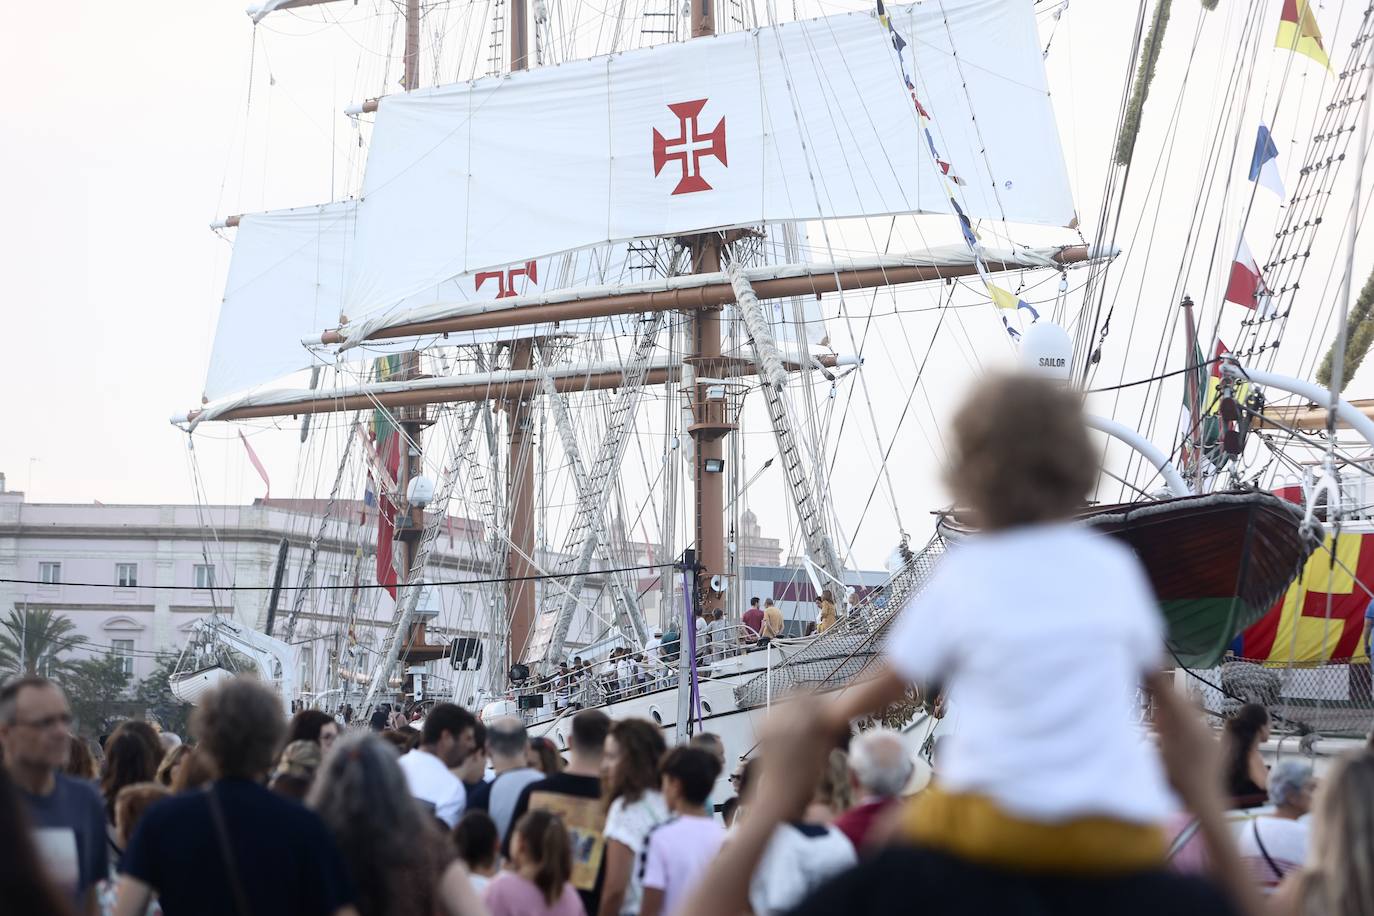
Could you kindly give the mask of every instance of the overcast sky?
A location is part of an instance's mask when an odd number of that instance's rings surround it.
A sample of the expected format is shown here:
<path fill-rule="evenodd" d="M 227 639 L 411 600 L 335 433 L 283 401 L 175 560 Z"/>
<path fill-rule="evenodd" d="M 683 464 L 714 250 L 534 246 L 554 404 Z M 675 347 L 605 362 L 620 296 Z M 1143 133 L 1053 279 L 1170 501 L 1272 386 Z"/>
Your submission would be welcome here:
<path fill-rule="evenodd" d="M 9 89 L 0 137 L 6 191 L 0 213 L 4 435 L 0 435 L 0 471 L 33 501 L 189 502 L 195 499 L 185 435 L 168 424 L 168 416 L 196 405 L 199 397 L 230 248 L 207 224 L 230 213 L 315 203 L 355 191 L 363 152 L 343 107 L 393 85 L 400 69 L 381 52 L 396 35 L 393 8 L 372 3 L 269 16 L 255 37 L 241 0 L 126 4 L 79 0 L 65 4 L 10 4 L 0 39 L 0 73 Z M 1131 256 L 1110 279 L 1119 303 L 1098 384 L 1148 375 L 1163 328 L 1178 318 L 1173 288 L 1204 155 L 1221 113 L 1216 110 L 1250 3 L 1227 0 L 1209 14 L 1194 0 L 1177 0 L 1141 136 L 1118 242 Z M 1041 33 L 1072 188 L 1086 232 L 1096 224 L 1121 85 L 1128 72 L 1134 2 L 1077 0 L 1057 22 L 1042 14 Z M 936 478 L 940 423 L 978 368 L 1012 358 L 991 310 L 970 310 L 941 332 L 921 393 L 892 448 L 903 521 L 921 541 L 929 534 L 928 514 L 944 500 Z M 892 319 L 865 354 L 884 448 L 892 436 L 914 372 L 910 348 L 923 349 L 936 324 L 933 312 Z M 1300 301 L 1279 368 L 1298 370 L 1302 340 L 1336 293 L 1336 281 L 1320 296 L 1344 227 L 1354 170 L 1344 170 L 1304 284 L 1311 296 Z M 440 41 L 442 67 L 430 66 L 425 83 L 452 79 L 485 64 L 485 6 L 452 3 L 430 20 L 426 49 Z M 194 437 L 209 500 L 242 503 L 263 493 L 232 425 L 208 425 Z M 1292 186 L 1324 74 L 1296 57 L 1275 129 L 1285 178 Z M 1271 49 L 1281 0 L 1262 0 L 1261 47 L 1251 91 L 1251 112 L 1271 108 L 1289 54 Z M 274 479 L 274 495 L 289 496 L 297 478 L 296 426 L 274 433 L 261 424 L 248 428 Z M 1185 282 L 1210 326 L 1224 274 L 1207 244 Z M 1316 13 L 1339 67 L 1358 21 L 1357 4 L 1326 2 Z M 873 427 L 867 420 L 852 427 L 864 471 L 837 485 L 837 499 L 862 500 L 875 477 Z M 869 524 L 856 545 L 866 565 L 880 564 L 894 540 L 890 517 Z M 593 41 L 606 20 L 600 5 L 555 5 L 581 41 Z M 1260 192 L 1248 236 L 1262 261 L 1278 215 L 1277 203 Z M 1176 389 L 1170 389 L 1154 431 L 1165 447 L 1177 421 Z M 1237 226 L 1249 185 L 1236 165 L 1226 219 Z M 939 289 L 903 291 L 885 303 L 920 309 L 936 304 Z M 1140 406 L 1128 396 L 1098 406 L 1133 424 Z M 1357 286 L 1369 272 L 1374 247 L 1361 237 L 1356 260 Z M 1174 115 L 1195 29 L 1203 26 L 1182 102 Z M 1239 158 L 1248 161 L 1256 116 L 1247 113 Z M 1368 368 L 1352 383 L 1352 397 L 1374 394 Z M 867 8 L 865 3 L 812 4 L 803 13 Z M 1228 305 L 1222 335 L 1233 334 L 1241 310 Z M 756 494 L 764 508 L 780 497 Z"/>

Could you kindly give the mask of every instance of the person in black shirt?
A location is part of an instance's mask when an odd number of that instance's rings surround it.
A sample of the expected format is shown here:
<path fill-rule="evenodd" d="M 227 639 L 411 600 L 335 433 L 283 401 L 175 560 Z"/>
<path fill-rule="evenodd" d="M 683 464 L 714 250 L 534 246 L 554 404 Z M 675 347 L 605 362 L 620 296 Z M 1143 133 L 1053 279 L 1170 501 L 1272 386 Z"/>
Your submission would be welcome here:
<path fill-rule="evenodd" d="M 1163 870 L 1094 877 L 1030 875 L 980 866 L 941 852 L 906 846 L 888 846 L 819 886 L 791 912 L 795 916 L 909 912 L 918 907 L 923 916 L 959 916 L 972 913 L 1040 913 L 1058 916 L 1096 916 L 1106 911 L 1119 916 L 1152 916 L 1165 913 L 1175 916 L 1231 916 L 1238 913 L 1229 899 L 1212 882 Z"/>
<path fill-rule="evenodd" d="M 185 793 L 154 804 L 139 823 L 122 860 L 115 916 L 142 916 L 155 893 L 166 916 L 276 916 L 330 916 L 354 913 L 354 892 L 342 858 L 329 831 L 314 812 L 263 787 L 262 782 L 285 731 L 278 698 L 254 679 L 237 678 L 206 694 L 200 701 L 193 727 L 200 742 L 199 750 L 212 758 L 220 777 L 203 791 Z"/>
<path fill-rule="evenodd" d="M 515 825 L 529 809 L 547 810 L 560 815 L 571 836 L 574 853 L 572 881 L 588 914 L 598 913 L 604 874 L 604 830 L 606 807 L 602 802 L 600 771 L 606 736 L 610 728 L 610 719 L 598 710 L 581 710 L 573 716 L 569 747 L 571 760 L 566 770 L 525 787 L 517 800 L 510 823 Z M 503 855 L 510 859 L 510 830 L 503 844 Z"/>
<path fill-rule="evenodd" d="M 1163 860 L 1154 866 L 1108 874 L 1020 869 L 979 864 L 945 852 L 917 846 L 895 846 L 884 850 L 819 886 L 791 911 L 796 916 L 920 911 L 924 916 L 954 916 L 967 913 L 1138 914 L 1168 913 L 1172 916 L 1228 916 L 1265 910 L 1253 881 L 1241 861 L 1226 818 L 1220 753 L 1212 734 L 1162 674 L 1146 679 L 1155 701 L 1155 727 L 1164 768 L 1176 792 L 1196 817 L 1217 884 L 1167 871 Z M 812 796 L 815 780 L 835 742 L 849 730 L 849 719 L 837 704 L 817 709 L 815 703 L 774 710 L 760 746 L 761 775 L 745 800 L 748 814 L 731 837 L 728 855 L 716 857 L 680 911 L 696 913 L 740 912 L 748 906 L 749 884 L 778 825 L 801 815 Z"/>

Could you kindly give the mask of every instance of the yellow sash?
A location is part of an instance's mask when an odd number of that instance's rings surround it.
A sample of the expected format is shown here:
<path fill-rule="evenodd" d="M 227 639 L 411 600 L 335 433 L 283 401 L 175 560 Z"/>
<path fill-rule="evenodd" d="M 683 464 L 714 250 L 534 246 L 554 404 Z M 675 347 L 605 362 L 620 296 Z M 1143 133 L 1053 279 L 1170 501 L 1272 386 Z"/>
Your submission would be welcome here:
<path fill-rule="evenodd" d="M 1163 832 L 1157 825 L 1139 824 L 1101 816 L 1082 817 L 1056 823 L 1031 822 L 1005 813 L 994 801 L 976 794 L 948 794 L 933 785 L 907 803 L 902 815 L 902 837 L 918 845 L 942 850 L 976 863 L 1020 871 L 1078 874 L 1117 873 L 1160 868 L 1165 861 L 1166 847 Z"/>

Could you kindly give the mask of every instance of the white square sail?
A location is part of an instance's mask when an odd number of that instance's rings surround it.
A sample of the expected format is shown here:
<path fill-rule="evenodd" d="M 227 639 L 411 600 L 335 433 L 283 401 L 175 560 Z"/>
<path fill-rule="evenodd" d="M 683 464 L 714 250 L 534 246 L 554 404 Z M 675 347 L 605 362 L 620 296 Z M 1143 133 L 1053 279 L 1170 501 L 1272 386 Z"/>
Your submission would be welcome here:
<path fill-rule="evenodd" d="M 384 98 L 379 105 L 358 213 L 357 246 L 347 297 L 350 316 L 387 308 L 446 277 L 605 242 L 776 222 L 911 213 L 951 213 L 950 185 L 932 162 L 914 105 L 886 31 L 872 15 L 855 13 L 667 45 Z M 911 40 L 903 52 L 919 101 L 930 115 L 934 142 L 959 180 L 953 194 L 969 217 L 1063 226 L 1072 223 L 1074 212 L 1030 5 L 1022 0 L 946 0 L 889 10 L 900 32 Z"/>

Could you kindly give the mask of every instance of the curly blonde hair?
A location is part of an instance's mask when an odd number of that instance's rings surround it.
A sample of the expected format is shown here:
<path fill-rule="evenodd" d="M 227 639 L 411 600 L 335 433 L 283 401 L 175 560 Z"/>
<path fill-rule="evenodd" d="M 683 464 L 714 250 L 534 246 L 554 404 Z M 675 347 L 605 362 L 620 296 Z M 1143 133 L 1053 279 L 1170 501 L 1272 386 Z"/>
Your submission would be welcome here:
<path fill-rule="evenodd" d="M 1067 519 L 1084 504 L 1100 473 L 1100 456 L 1091 443 L 1082 410 L 1081 395 L 1044 379 L 1026 375 L 1000 374 L 986 377 L 968 397 L 953 419 L 954 444 L 945 476 L 960 509 L 969 512 L 971 521 L 985 531 Z"/>

